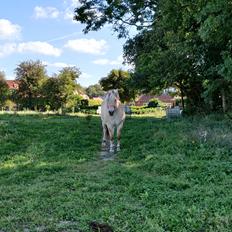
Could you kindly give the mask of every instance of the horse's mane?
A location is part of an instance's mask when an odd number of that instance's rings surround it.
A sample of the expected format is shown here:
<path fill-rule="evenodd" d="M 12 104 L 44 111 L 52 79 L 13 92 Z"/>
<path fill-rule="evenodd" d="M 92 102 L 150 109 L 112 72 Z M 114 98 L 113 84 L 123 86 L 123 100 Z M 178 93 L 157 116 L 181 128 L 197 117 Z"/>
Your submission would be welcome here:
<path fill-rule="evenodd" d="M 118 98 L 116 99 L 120 100 L 119 94 L 117 89 L 111 89 L 113 90 L 108 90 L 105 96 L 105 100 L 110 99 L 108 98 L 112 96 L 112 95 L 116 97 L 114 98 Z"/>

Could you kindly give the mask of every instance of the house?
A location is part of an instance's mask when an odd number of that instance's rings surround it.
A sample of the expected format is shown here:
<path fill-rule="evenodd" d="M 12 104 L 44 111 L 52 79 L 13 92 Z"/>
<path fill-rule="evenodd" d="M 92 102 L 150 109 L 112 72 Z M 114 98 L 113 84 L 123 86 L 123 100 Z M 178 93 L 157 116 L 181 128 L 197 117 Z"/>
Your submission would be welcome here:
<path fill-rule="evenodd" d="M 143 95 L 139 96 L 139 97 L 135 102 L 135 106 L 147 106 L 150 101 L 151 100 L 155 98 L 159 100 L 161 102 L 171 107 L 171 106 L 175 105 L 175 98 L 165 93 L 164 93 L 160 95 Z"/>
<path fill-rule="evenodd" d="M 9 89 L 12 90 L 17 90 L 19 88 L 19 84 L 18 81 L 14 80 L 6 80 L 6 82 L 8 86 Z"/>

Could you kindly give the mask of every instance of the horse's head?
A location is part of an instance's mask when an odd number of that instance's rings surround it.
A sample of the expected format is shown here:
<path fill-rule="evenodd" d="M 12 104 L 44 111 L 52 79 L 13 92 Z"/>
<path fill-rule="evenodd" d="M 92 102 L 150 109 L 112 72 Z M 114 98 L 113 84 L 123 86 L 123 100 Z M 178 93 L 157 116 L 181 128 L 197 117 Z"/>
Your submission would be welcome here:
<path fill-rule="evenodd" d="M 115 90 L 109 90 L 106 96 L 107 105 L 107 109 L 109 113 L 110 116 L 114 116 L 113 115 L 115 111 L 119 106 L 120 101 L 119 98 L 119 94 L 117 89 L 113 89 Z"/>

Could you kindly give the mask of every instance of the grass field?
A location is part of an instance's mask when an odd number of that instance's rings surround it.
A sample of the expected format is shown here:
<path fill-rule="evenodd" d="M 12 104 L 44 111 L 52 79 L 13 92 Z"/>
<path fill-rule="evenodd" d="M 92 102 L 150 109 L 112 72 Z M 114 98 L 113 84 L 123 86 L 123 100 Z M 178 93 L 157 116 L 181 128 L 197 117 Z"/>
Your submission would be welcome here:
<path fill-rule="evenodd" d="M 191 118 L 175 120 L 158 119 L 151 117 L 133 117 L 126 121 L 122 136 L 122 150 L 114 161 L 104 161 L 99 158 L 101 131 L 100 121 L 99 117 L 70 116 L 22 115 L 0 115 L 0 231 L 8 232 L 15 231 L 90 231 L 89 222 L 94 221 L 107 223 L 119 232 L 161 232 L 168 231 L 181 232 L 232 231 L 232 122 L 219 116 L 211 116 L 203 118 Z"/>

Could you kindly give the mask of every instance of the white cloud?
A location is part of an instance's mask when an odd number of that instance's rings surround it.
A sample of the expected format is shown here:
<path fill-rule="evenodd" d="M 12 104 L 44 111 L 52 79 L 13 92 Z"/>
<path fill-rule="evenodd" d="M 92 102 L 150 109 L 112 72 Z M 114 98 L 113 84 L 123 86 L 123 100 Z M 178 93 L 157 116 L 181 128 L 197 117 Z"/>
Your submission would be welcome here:
<path fill-rule="evenodd" d="M 14 24 L 8 20 L 6 19 L 0 19 L 0 39 L 5 40 L 11 40 L 18 39 L 20 36 L 21 31 L 21 27 L 19 26 L 20 25 Z"/>
<path fill-rule="evenodd" d="M 73 10 L 67 8 L 64 13 L 64 19 L 71 20 L 73 20 L 74 15 Z"/>
<path fill-rule="evenodd" d="M 105 53 L 108 47 L 107 42 L 104 40 L 86 39 L 77 39 L 75 40 L 69 40 L 65 45 L 65 47 L 75 51 L 78 52 L 90 54 L 100 55 Z"/>
<path fill-rule="evenodd" d="M 66 0 L 62 1 L 65 2 L 63 3 L 73 8 L 75 8 L 81 6 L 80 0 Z"/>
<path fill-rule="evenodd" d="M 65 0 L 63 1 L 64 5 L 64 8 L 62 9 L 58 9 L 54 7 L 50 6 L 36 6 L 34 9 L 34 16 L 36 19 L 40 19 L 53 18 L 53 19 L 60 18 L 67 20 L 69 20 L 73 23 L 80 23 L 75 20 L 73 20 L 74 14 L 74 9 L 79 6 L 81 6 L 80 1 L 78 0 Z"/>
<path fill-rule="evenodd" d="M 56 48 L 52 45 L 46 42 L 36 41 L 30 41 L 32 42 L 17 43 L 8 43 L 1 45 L 0 46 L 0 57 L 3 57 L 9 55 L 13 53 L 21 53 L 30 52 L 45 55 L 56 56 L 56 57 L 60 56 L 62 51 L 60 49 Z"/>
<path fill-rule="evenodd" d="M 65 9 L 64 14 L 64 19 L 70 20 L 74 23 L 78 23 L 78 22 L 73 20 L 74 14 L 74 9 L 77 7 L 81 6 L 80 1 L 78 0 L 65 0 L 64 3 L 69 6 Z"/>
<path fill-rule="evenodd" d="M 59 68 L 72 67 L 77 66 L 73 64 L 69 64 L 62 62 L 57 62 L 53 63 L 45 62 L 44 60 L 43 64 L 48 66 L 51 67 Z"/>
<path fill-rule="evenodd" d="M 111 65 L 121 67 L 123 67 L 127 69 L 134 69 L 134 66 L 132 65 L 127 64 L 123 64 L 123 56 L 121 55 L 119 56 L 114 60 L 106 59 L 107 58 L 101 59 L 97 59 L 92 62 L 93 63 L 99 65 Z"/>
<path fill-rule="evenodd" d="M 36 41 L 32 41 L 30 42 L 22 43 L 18 44 L 18 52 L 29 52 L 41 54 L 46 55 L 56 56 L 57 57 L 61 55 L 61 50 L 46 42 Z"/>
<path fill-rule="evenodd" d="M 4 57 L 13 53 L 17 51 L 17 44 L 15 43 L 5 43 L 7 44 L 0 45 L 0 58 L 3 57 Z"/>
<path fill-rule="evenodd" d="M 122 65 L 123 59 L 121 55 L 119 56 L 114 60 L 110 60 L 105 58 L 106 59 L 98 59 L 93 61 L 94 64 L 103 65 Z"/>
<path fill-rule="evenodd" d="M 37 6 L 34 8 L 34 14 L 35 18 L 39 19 L 40 18 L 58 18 L 60 14 L 59 10 L 57 8 L 48 6 L 49 7 L 45 7 Z"/>
<path fill-rule="evenodd" d="M 95 83 L 95 78 L 94 80 L 93 75 L 90 74 L 85 72 L 82 72 L 80 76 L 77 81 L 83 86 L 86 87 L 94 83 Z"/>

